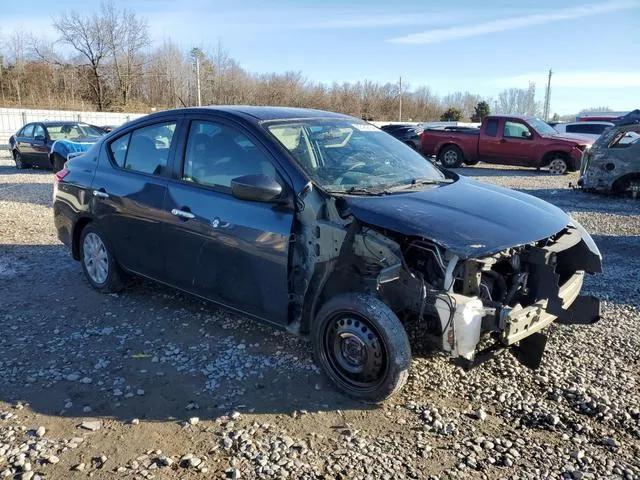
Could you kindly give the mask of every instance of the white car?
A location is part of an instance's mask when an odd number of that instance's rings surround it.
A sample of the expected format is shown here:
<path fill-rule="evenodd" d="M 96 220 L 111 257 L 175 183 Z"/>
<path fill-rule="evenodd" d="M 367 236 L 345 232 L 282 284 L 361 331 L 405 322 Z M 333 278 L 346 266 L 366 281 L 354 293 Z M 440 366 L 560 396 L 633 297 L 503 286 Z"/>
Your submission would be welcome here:
<path fill-rule="evenodd" d="M 553 125 L 553 128 L 563 135 L 573 136 L 581 138 L 586 138 L 596 140 L 608 128 L 615 125 L 611 122 L 603 121 L 581 121 L 583 122 L 559 123 Z"/>

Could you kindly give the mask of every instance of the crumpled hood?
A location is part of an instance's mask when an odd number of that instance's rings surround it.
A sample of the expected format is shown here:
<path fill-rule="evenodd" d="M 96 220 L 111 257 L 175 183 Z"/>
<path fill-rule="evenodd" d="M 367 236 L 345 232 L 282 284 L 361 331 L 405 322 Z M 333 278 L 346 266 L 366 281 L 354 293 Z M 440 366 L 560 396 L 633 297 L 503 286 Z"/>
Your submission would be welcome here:
<path fill-rule="evenodd" d="M 426 186 L 424 190 L 373 197 L 345 196 L 345 200 L 354 216 L 363 222 L 410 236 L 424 237 L 438 244 L 463 258 L 475 258 L 495 253 L 508 248 L 540 240 L 560 231 L 570 223 L 570 217 L 557 207 L 535 197 L 516 191 L 461 177 L 455 183 L 441 186 Z"/>

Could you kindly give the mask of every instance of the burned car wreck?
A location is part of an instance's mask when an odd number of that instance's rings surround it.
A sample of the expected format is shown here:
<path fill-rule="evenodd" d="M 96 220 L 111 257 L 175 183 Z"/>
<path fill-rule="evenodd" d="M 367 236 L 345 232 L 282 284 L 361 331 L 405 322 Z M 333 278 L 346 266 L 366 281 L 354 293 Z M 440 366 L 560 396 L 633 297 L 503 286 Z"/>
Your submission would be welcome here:
<path fill-rule="evenodd" d="M 238 106 L 164 111 L 139 119 L 106 136 L 85 154 L 72 158 L 54 178 L 54 219 L 59 237 L 81 264 L 89 285 L 107 294 L 120 288 L 120 270 L 150 278 L 309 338 L 317 361 L 333 382 L 346 394 L 365 401 L 381 401 L 398 391 L 407 380 L 412 354 L 406 327 L 411 321 L 442 350 L 468 367 L 509 348 L 530 368 L 539 365 L 547 339 L 543 332 L 550 323 L 589 324 L 599 319 L 599 300 L 580 294 L 585 274 L 601 271 L 601 254 L 586 230 L 557 207 L 523 193 L 471 180 L 437 167 L 408 146 L 366 122 L 345 115 L 306 109 Z M 153 141 L 162 126 L 165 142 Z"/>
<path fill-rule="evenodd" d="M 606 130 L 590 148 L 584 152 L 581 163 L 580 176 L 578 184 L 584 191 L 619 194 L 630 194 L 633 198 L 637 198 L 640 191 L 640 110 L 635 110 L 617 121 L 615 126 Z"/>

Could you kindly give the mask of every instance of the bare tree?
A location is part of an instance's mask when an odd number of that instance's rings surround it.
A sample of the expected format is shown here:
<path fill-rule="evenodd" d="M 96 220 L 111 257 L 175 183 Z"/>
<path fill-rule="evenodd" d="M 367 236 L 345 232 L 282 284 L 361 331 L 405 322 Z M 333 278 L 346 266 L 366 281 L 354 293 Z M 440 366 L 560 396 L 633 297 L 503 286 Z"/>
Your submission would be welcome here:
<path fill-rule="evenodd" d="M 503 114 L 526 115 L 535 116 L 541 114 L 541 103 L 535 99 L 536 88 L 534 82 L 530 82 L 527 89 L 512 88 L 502 91 L 495 102 L 493 110 L 497 113 Z"/>
<path fill-rule="evenodd" d="M 145 20 L 139 18 L 132 12 L 126 9 L 118 10 L 112 1 L 108 1 L 102 4 L 99 22 L 104 31 L 104 35 L 115 76 L 116 83 L 115 87 L 119 94 L 119 99 L 123 107 L 127 105 L 133 88 L 142 74 L 144 62 L 142 51 L 149 46 L 150 42 L 148 32 L 148 26 Z"/>
<path fill-rule="evenodd" d="M 95 103 L 99 111 L 103 111 L 107 105 L 107 99 L 105 81 L 103 74 L 104 63 L 109 53 L 109 46 L 104 19 L 96 14 L 89 16 L 80 14 L 76 12 L 70 12 L 62 15 L 55 20 L 53 24 L 60 36 L 60 40 L 77 51 L 86 62 L 84 65 L 90 70 L 89 85 Z"/>

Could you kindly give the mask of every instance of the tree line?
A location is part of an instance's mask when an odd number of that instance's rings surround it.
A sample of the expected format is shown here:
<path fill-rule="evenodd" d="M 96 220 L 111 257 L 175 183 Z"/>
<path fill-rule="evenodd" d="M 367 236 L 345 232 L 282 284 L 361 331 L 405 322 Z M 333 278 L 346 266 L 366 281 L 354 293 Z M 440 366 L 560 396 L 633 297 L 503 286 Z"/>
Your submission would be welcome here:
<path fill-rule="evenodd" d="M 0 100 L 4 106 L 43 108 L 144 112 L 197 104 L 196 60 L 198 65 L 202 105 L 227 104 L 281 105 L 332 110 L 371 120 L 398 120 L 413 121 L 447 120 L 478 121 L 491 111 L 495 113 L 539 115 L 542 107 L 535 97 L 536 87 L 532 82 L 527 89 L 512 88 L 502 91 L 494 98 L 485 98 L 470 92 L 457 92 L 441 96 L 425 86 L 399 88 L 399 84 L 364 81 L 326 84 L 312 81 L 299 72 L 259 73 L 247 71 L 219 45 L 212 52 L 196 48 L 187 51 L 170 39 L 155 44 L 151 41 L 147 20 L 127 9 L 119 9 L 113 3 L 105 2 L 93 13 L 66 12 L 52 20 L 57 37 L 52 41 L 15 32 L 2 38 L 0 44 Z"/>

